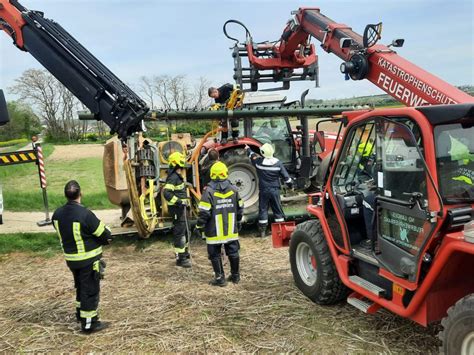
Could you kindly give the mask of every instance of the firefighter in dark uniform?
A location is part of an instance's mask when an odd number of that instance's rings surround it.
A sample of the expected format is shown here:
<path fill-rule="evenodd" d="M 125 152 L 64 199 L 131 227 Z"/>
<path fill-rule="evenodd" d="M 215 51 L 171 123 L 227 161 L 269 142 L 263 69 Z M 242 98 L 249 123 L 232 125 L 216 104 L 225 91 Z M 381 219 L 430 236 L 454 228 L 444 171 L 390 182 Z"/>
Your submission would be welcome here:
<path fill-rule="evenodd" d="M 98 309 L 100 288 L 100 279 L 105 263 L 101 260 L 102 254 L 102 246 L 108 244 L 111 239 L 110 230 L 89 210 L 81 204 L 81 190 L 79 184 L 73 180 L 67 183 L 65 187 L 65 195 L 68 201 L 65 205 L 57 209 L 52 216 L 52 221 L 60 240 L 67 265 L 73 274 L 76 291 L 76 318 L 81 324 L 81 330 L 86 333 L 102 330 L 107 327 L 108 323 L 99 321 Z"/>
<path fill-rule="evenodd" d="M 222 262 L 221 251 L 223 245 L 230 264 L 231 274 L 228 280 L 236 284 L 240 281 L 239 256 L 239 252 L 240 246 L 238 238 L 238 233 L 240 229 L 243 215 L 243 202 L 239 196 L 236 188 L 232 185 L 228 179 L 228 170 L 225 164 L 221 162 L 216 162 L 211 168 L 211 177 L 212 181 L 205 187 L 199 206 L 198 221 L 194 232 L 196 237 L 205 237 L 207 245 L 208 255 L 212 265 L 216 277 L 209 283 L 214 286 L 226 286 L 226 280 Z"/>
<path fill-rule="evenodd" d="M 258 222 L 260 237 L 265 237 L 268 224 L 268 208 L 271 207 L 274 215 L 274 222 L 283 222 L 285 218 L 280 199 L 280 176 L 284 179 L 285 184 L 292 189 L 293 184 L 292 180 L 282 162 L 278 159 L 273 157 L 274 153 L 274 149 L 271 144 L 265 143 L 260 149 L 261 156 L 257 155 L 247 146 L 245 147 L 252 163 L 256 168 L 257 173 L 259 180 L 259 205 Z"/>
<path fill-rule="evenodd" d="M 168 174 L 163 192 L 164 197 L 168 204 L 169 212 L 173 219 L 173 224 L 174 248 L 176 256 L 176 265 L 182 267 L 187 268 L 191 267 L 190 256 L 187 245 L 186 210 L 188 203 L 186 184 L 182 175 L 182 169 L 185 168 L 186 162 L 185 156 L 179 152 L 174 152 L 168 157 L 169 167 Z"/>
<path fill-rule="evenodd" d="M 229 99 L 234 89 L 234 85 L 227 83 L 218 88 L 212 87 L 208 88 L 208 93 L 209 97 L 214 98 L 215 103 L 224 106 Z M 224 146 L 227 142 L 228 138 L 228 132 L 227 119 L 222 119 L 220 123 L 222 129 L 221 138 L 221 142 Z M 238 128 L 239 123 L 237 119 L 230 119 L 233 141 L 236 143 L 238 140 L 239 131 Z"/>

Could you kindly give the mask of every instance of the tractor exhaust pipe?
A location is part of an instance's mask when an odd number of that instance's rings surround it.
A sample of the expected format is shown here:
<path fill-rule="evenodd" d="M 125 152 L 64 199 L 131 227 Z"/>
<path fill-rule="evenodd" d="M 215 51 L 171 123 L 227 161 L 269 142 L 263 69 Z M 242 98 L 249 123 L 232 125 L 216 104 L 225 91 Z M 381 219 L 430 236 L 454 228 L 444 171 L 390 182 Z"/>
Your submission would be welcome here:
<path fill-rule="evenodd" d="M 300 121 L 302 128 L 302 156 L 303 158 L 310 157 L 310 148 L 309 131 L 308 118 L 305 114 L 304 116 L 300 116 Z M 309 91 L 309 88 L 302 93 L 301 98 L 301 107 L 304 108 L 305 106 L 305 99 Z"/>

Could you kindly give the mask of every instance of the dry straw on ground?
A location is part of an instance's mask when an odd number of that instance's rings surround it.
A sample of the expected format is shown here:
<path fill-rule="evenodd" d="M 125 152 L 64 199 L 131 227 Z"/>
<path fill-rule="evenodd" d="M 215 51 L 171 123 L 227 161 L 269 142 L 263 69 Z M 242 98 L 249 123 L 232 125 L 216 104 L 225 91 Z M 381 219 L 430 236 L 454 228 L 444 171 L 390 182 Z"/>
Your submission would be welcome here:
<path fill-rule="evenodd" d="M 104 253 L 108 263 L 106 279 L 103 283 L 101 306 L 102 319 L 112 321 L 112 327 L 103 332 L 87 336 L 81 334 L 74 320 L 73 306 L 74 294 L 71 275 L 60 256 L 48 259 L 24 255 L 11 255 L 0 261 L 0 352 L 23 351 L 44 352 L 51 351 L 70 352 L 133 351 L 240 352 L 275 351 L 341 353 L 353 352 L 402 353 L 435 353 L 438 344 L 435 336 L 438 327 L 425 328 L 383 311 L 374 316 L 366 315 L 344 303 L 330 307 L 321 307 L 306 299 L 294 286 L 289 268 L 287 249 L 272 249 L 269 240 L 259 240 L 242 237 L 242 283 L 224 288 L 213 288 L 207 284 L 211 276 L 211 268 L 206 256 L 205 246 L 200 241 L 193 244 L 193 269 L 185 270 L 175 267 L 171 248 L 168 241 L 154 243 L 143 249 L 132 246 L 110 248 Z"/>

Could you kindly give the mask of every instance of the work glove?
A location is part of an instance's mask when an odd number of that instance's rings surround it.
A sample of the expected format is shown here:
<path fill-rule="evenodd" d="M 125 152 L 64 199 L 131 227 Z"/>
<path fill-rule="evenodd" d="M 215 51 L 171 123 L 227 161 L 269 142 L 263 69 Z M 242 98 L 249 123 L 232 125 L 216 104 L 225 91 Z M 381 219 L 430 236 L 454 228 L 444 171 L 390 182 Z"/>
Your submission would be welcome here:
<path fill-rule="evenodd" d="M 294 185 L 293 181 L 291 180 L 290 182 L 286 183 L 286 184 L 289 189 L 293 189 Z"/>
<path fill-rule="evenodd" d="M 176 206 L 179 208 L 185 209 L 188 205 L 189 207 L 189 201 L 186 199 L 180 199 L 176 202 Z"/>
<path fill-rule="evenodd" d="M 102 259 L 100 259 L 99 262 L 99 279 L 104 279 L 106 266 L 106 262 Z"/>
<path fill-rule="evenodd" d="M 202 239 L 204 239 L 202 233 L 201 228 L 196 227 L 193 232 L 192 234 L 193 238 Z"/>

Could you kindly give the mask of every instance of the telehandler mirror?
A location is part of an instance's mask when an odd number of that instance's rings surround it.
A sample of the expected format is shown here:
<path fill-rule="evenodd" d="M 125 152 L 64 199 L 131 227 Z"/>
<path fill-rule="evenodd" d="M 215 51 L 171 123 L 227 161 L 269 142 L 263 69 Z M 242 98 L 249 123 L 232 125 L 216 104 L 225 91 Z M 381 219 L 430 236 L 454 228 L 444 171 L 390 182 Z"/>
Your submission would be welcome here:
<path fill-rule="evenodd" d="M 9 116 L 7 108 L 7 105 L 3 91 L 4 90 L 0 90 L 0 126 L 4 125 L 9 122 Z"/>
<path fill-rule="evenodd" d="M 317 131 L 316 133 L 315 131 L 314 142 L 316 145 L 317 147 L 319 144 L 319 149 L 316 148 L 316 153 L 320 153 L 325 151 L 325 142 L 324 131 Z M 319 150 L 321 151 L 318 151 Z"/>
<path fill-rule="evenodd" d="M 395 39 L 393 40 L 392 41 L 392 42 L 390 46 L 392 46 L 398 48 L 402 47 L 404 44 L 404 39 Z"/>

